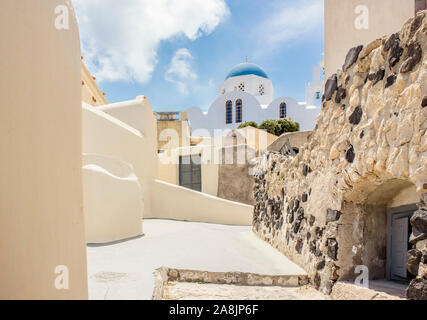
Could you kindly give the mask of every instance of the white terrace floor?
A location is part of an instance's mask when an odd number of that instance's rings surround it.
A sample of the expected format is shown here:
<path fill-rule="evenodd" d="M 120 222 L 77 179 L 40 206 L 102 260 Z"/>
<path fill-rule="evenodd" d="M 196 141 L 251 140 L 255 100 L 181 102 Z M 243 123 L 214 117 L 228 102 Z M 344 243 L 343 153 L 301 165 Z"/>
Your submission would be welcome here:
<path fill-rule="evenodd" d="M 162 266 L 180 269 L 185 269 L 215 272 L 247 272 L 266 275 L 296 275 L 305 274 L 304 270 L 292 262 L 283 255 L 254 235 L 249 227 L 243 227 L 164 220 L 143 220 L 144 236 L 137 238 L 106 245 L 88 245 L 87 251 L 89 282 L 89 299 L 151 299 L 154 287 L 154 270 Z"/>

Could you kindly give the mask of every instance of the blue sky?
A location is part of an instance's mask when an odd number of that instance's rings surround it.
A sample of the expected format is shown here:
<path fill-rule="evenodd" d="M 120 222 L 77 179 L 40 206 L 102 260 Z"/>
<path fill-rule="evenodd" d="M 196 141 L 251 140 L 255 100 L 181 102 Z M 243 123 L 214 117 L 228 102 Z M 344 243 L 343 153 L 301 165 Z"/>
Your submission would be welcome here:
<path fill-rule="evenodd" d="M 305 102 L 305 85 L 312 79 L 312 66 L 323 60 L 323 0 L 180 0 L 74 0 L 82 39 L 82 51 L 89 69 L 97 77 L 100 88 L 107 93 L 109 103 L 133 99 L 138 95 L 145 94 L 156 111 L 183 110 L 196 105 L 206 111 L 217 96 L 217 89 L 233 66 L 244 61 L 247 55 L 250 62 L 258 64 L 266 71 L 273 83 L 276 96 L 289 96 Z"/>

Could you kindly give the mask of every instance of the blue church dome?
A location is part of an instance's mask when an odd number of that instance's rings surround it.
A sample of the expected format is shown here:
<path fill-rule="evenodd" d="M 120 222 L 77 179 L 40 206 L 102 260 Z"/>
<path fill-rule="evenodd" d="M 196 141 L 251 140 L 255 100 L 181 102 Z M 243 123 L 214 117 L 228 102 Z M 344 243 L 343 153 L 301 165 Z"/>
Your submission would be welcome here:
<path fill-rule="evenodd" d="M 268 79 L 267 75 L 263 69 L 257 65 L 252 63 L 241 63 L 232 68 L 228 75 L 227 74 L 226 80 L 230 78 L 238 76 L 251 75 L 256 75 L 260 77 L 266 78 Z"/>

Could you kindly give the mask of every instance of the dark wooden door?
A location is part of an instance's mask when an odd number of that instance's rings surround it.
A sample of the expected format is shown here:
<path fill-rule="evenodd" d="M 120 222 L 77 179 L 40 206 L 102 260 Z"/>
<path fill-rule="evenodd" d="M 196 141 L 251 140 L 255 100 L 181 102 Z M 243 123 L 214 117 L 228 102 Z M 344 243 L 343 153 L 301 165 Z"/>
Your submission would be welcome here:
<path fill-rule="evenodd" d="M 201 159 L 200 155 L 194 155 L 190 156 L 181 156 L 179 166 L 179 185 L 197 191 L 201 192 L 202 188 L 201 179 Z"/>

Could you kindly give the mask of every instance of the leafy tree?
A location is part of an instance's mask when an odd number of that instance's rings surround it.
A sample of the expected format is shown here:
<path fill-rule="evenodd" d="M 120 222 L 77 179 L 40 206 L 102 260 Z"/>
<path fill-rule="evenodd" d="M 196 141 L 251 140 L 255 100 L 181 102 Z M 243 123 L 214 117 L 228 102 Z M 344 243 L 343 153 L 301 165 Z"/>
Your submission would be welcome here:
<path fill-rule="evenodd" d="M 278 136 L 282 135 L 283 133 L 300 131 L 299 130 L 299 123 L 290 120 L 286 118 L 278 120 L 267 120 L 263 121 L 259 127 L 259 129 L 261 129 L 265 130 L 271 134 Z"/>
<path fill-rule="evenodd" d="M 283 119 L 277 120 L 277 125 L 280 127 L 278 136 L 282 135 L 283 133 L 292 132 L 296 132 L 300 130 L 299 123 L 292 121 L 289 119 L 285 118 Z"/>
<path fill-rule="evenodd" d="M 275 120 L 264 120 L 259 127 L 259 129 L 265 130 L 269 133 L 277 136 L 276 131 L 277 124 Z"/>
<path fill-rule="evenodd" d="M 250 122 L 246 122 L 239 125 L 238 129 L 240 129 L 250 126 L 255 128 L 259 128 L 258 127 L 257 123 L 253 121 L 248 121 Z"/>

